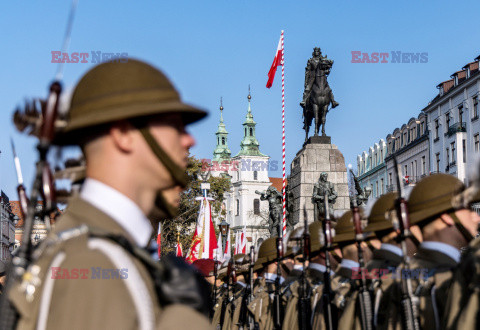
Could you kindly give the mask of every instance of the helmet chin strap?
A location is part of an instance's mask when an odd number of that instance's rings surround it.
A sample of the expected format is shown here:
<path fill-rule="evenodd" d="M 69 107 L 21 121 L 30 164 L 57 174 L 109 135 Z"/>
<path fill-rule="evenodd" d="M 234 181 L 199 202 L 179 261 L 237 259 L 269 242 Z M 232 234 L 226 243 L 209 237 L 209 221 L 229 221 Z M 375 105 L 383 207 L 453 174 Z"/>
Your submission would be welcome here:
<path fill-rule="evenodd" d="M 175 185 L 181 186 L 182 188 L 186 187 L 188 181 L 188 177 L 185 171 L 181 167 L 174 163 L 172 159 L 168 155 L 160 146 L 152 135 L 147 127 L 138 128 L 151 150 L 159 160 L 165 167 L 172 177 L 175 182 Z"/>
<path fill-rule="evenodd" d="M 465 239 L 467 242 L 467 244 L 474 239 L 474 237 L 463 225 L 460 220 L 456 215 L 454 211 L 453 211 L 448 214 L 452 217 L 453 221 L 454 219 L 455 225 L 456 227 Z"/>

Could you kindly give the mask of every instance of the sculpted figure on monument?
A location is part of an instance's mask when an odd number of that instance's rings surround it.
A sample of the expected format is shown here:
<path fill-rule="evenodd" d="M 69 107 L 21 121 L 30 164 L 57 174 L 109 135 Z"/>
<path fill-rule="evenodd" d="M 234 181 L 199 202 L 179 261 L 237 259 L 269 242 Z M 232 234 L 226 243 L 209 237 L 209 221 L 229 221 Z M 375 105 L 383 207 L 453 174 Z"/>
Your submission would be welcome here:
<path fill-rule="evenodd" d="M 287 232 L 289 232 L 293 230 L 295 225 L 299 222 L 298 218 L 295 222 L 294 215 L 294 197 L 293 192 L 288 189 L 288 185 L 287 184 L 286 191 L 286 222 Z"/>
<path fill-rule="evenodd" d="M 324 217 L 325 215 L 325 198 L 326 196 L 330 205 L 334 205 L 338 196 L 333 183 L 327 181 L 328 174 L 323 171 L 320 175 L 318 182 L 314 186 L 312 199 L 312 203 L 316 206 L 314 211 L 317 219 L 317 216 Z"/>
<path fill-rule="evenodd" d="M 334 61 L 322 55 L 320 48 L 315 47 L 311 57 L 308 61 L 305 70 L 305 80 L 303 98 L 300 104 L 303 108 L 304 128 L 306 135 L 305 142 L 307 141 L 310 127 L 313 118 L 315 118 L 315 131 L 314 136 L 318 136 L 320 126 L 322 126 L 322 136 L 325 136 L 325 129 L 326 117 L 330 103 L 332 109 L 340 105 L 334 99 L 333 93 L 329 86 L 327 79 Z"/>
<path fill-rule="evenodd" d="M 358 205 L 359 206 L 365 206 L 367 203 L 368 199 L 371 194 L 371 188 L 368 186 L 364 188 L 361 187 L 357 178 L 351 169 L 350 172 L 352 175 L 354 181 L 356 193 L 356 197 Z"/>
<path fill-rule="evenodd" d="M 259 194 L 262 201 L 267 200 L 269 204 L 269 219 L 268 224 L 270 233 L 270 237 L 274 237 L 278 236 L 279 230 L 279 225 L 282 219 L 283 212 L 282 211 L 282 195 L 275 187 L 271 186 L 264 192 L 255 191 L 256 194 Z"/>

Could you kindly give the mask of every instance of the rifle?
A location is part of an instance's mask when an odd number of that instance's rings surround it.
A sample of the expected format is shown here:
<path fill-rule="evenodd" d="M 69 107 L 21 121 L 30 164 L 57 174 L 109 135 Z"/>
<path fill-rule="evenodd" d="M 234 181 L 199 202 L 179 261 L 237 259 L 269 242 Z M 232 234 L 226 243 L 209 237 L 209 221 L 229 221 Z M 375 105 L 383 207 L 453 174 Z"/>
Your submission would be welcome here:
<path fill-rule="evenodd" d="M 330 276 L 331 268 L 330 259 L 329 255 L 332 248 L 333 242 L 333 233 L 331 225 L 328 197 L 328 192 L 326 191 L 324 192 L 325 214 L 325 218 L 322 224 L 325 242 L 324 246 L 325 258 L 325 265 L 326 269 L 324 275 L 324 286 L 322 294 L 323 309 L 324 316 L 324 320 L 327 330 L 337 329 L 337 320 L 334 316 L 332 310 L 332 301 L 334 293 L 331 287 L 331 280 Z"/>
<path fill-rule="evenodd" d="M 233 321 L 233 319 L 235 308 L 234 302 L 235 300 L 235 285 L 237 281 L 236 274 L 236 269 L 234 256 L 232 255 L 231 261 L 232 261 L 231 277 L 232 281 L 232 288 L 231 307 L 231 314 L 230 316 Z"/>
<path fill-rule="evenodd" d="M 32 254 L 33 248 L 31 240 L 34 219 L 37 214 L 36 208 L 39 197 L 43 197 L 44 201 L 43 217 L 48 219 L 46 225 L 49 229 L 49 213 L 54 207 L 54 196 L 51 172 L 47 160 L 48 153 L 55 133 L 58 110 L 58 103 L 62 88 L 60 81 L 63 76 L 63 64 L 61 63 L 58 68 L 54 80 L 51 84 L 46 102 L 35 100 L 26 106 L 24 114 L 17 110 L 14 114 L 14 122 L 20 131 L 30 129 L 32 134 L 37 136 L 39 140 L 37 147 L 39 158 L 36 167 L 35 179 L 31 192 L 30 203 L 26 197 L 25 189 L 19 188 L 19 199 L 23 203 L 22 208 L 24 213 L 24 228 L 20 246 L 9 267 L 5 290 L 0 299 L 0 329 L 12 329 L 16 327 L 19 315 L 8 299 L 10 291 L 15 283 L 19 282 L 25 273 L 32 260 Z M 72 0 L 72 4 L 62 47 L 62 52 L 66 52 L 69 44 L 75 11 L 79 0 Z M 36 117 L 32 123 L 29 119 Z"/>
<path fill-rule="evenodd" d="M 232 264 L 232 260 L 233 258 L 232 257 L 228 264 L 226 278 L 227 279 L 226 284 L 226 289 L 225 296 L 222 302 L 221 312 L 220 317 L 220 330 L 221 328 L 222 330 L 225 319 L 226 311 L 230 298 L 230 294 L 229 296 L 230 290 L 230 277 Z"/>
<path fill-rule="evenodd" d="M 395 205 L 398 222 L 397 225 L 400 235 L 399 234 L 403 256 L 403 262 L 401 268 L 402 273 L 410 274 L 410 257 L 408 256 L 406 239 L 412 236 L 410 229 L 410 225 L 407 201 L 405 199 L 403 186 L 400 179 L 401 175 L 401 169 L 398 163 L 395 154 L 393 159 L 399 193 Z M 417 304 L 418 298 L 414 295 L 412 287 L 412 281 L 410 276 L 401 276 L 401 281 L 402 299 L 401 303 L 402 309 L 402 321 L 404 329 L 411 330 L 419 330 L 420 328 L 418 318 Z"/>
<path fill-rule="evenodd" d="M 25 188 L 23 184 L 23 178 L 20 163 L 20 161 L 16 153 L 14 144 L 13 139 L 11 139 L 12 153 L 13 151 L 14 159 L 14 163 L 16 171 L 18 184 L 17 189 L 18 197 L 19 195 L 20 208 L 23 218 L 25 218 L 27 213 L 28 205 L 29 202 L 27 197 Z"/>
<path fill-rule="evenodd" d="M 251 245 L 249 255 L 245 257 L 243 265 L 248 261 L 249 267 L 249 274 L 248 281 L 246 280 L 246 286 L 245 291 L 242 297 L 241 306 L 238 325 L 240 329 L 253 329 L 254 325 L 254 320 L 248 312 L 248 304 L 252 301 L 253 289 L 253 263 L 252 263 L 254 251 L 254 247 Z"/>
<path fill-rule="evenodd" d="M 214 271 L 213 269 L 214 275 L 214 281 L 213 296 L 214 294 L 213 301 L 213 309 L 212 307 L 210 318 L 212 319 L 214 315 L 215 309 L 216 304 L 217 306 L 217 279 L 218 275 L 217 266 L 217 261 L 215 257 L 214 262 Z"/>
<path fill-rule="evenodd" d="M 310 287 L 307 281 L 307 268 L 310 263 L 310 236 L 308 228 L 307 218 L 304 213 L 304 221 L 303 244 L 303 269 L 302 274 L 300 280 L 299 293 L 298 310 L 299 316 L 298 314 L 299 330 L 308 330 L 312 328 L 311 321 L 311 312 L 312 314 L 311 305 L 311 292 Z"/>
<path fill-rule="evenodd" d="M 362 330 L 369 330 L 373 329 L 373 317 L 371 296 L 368 287 L 366 279 L 365 264 L 363 256 L 363 252 L 361 244 L 364 240 L 361 224 L 361 219 L 356 196 L 353 192 L 351 203 L 351 208 L 353 220 L 355 231 L 355 238 L 357 246 L 358 252 L 358 259 L 360 267 L 361 275 L 359 295 L 359 301 Z M 350 169 L 350 171 L 353 176 L 353 172 Z"/>
<path fill-rule="evenodd" d="M 281 329 L 282 327 L 284 314 L 283 307 L 281 300 L 281 285 L 280 281 L 281 277 L 281 262 L 283 258 L 283 240 L 282 235 L 283 231 L 282 224 L 282 220 L 279 224 L 279 235 L 276 242 L 277 256 L 277 277 L 275 281 L 275 289 L 273 303 L 273 321 L 275 329 Z"/>

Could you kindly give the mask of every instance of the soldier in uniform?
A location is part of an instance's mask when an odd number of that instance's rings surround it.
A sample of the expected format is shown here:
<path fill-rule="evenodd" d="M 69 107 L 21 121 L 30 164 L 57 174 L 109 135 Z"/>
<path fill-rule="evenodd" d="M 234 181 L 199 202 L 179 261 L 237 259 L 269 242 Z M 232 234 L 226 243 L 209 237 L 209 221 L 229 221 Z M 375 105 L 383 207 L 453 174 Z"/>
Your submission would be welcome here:
<path fill-rule="evenodd" d="M 148 216 L 154 208 L 156 199 L 161 191 L 178 185 L 184 187 L 188 150 L 196 141 L 185 131 L 185 126 L 204 117 L 206 113 L 182 102 L 178 93 L 164 74 L 155 68 L 141 61 L 129 59 L 128 63 L 103 63 L 93 68 L 80 80 L 74 91 L 69 112 L 69 123 L 56 143 L 81 145 L 86 161 L 86 179 L 79 196 L 72 198 L 66 211 L 58 221 L 55 228 L 34 254 L 32 263 L 23 277 L 22 282 L 14 285 L 9 293 L 9 298 L 19 314 L 18 329 L 106 328 L 110 329 L 209 328 L 208 319 L 192 308 L 182 304 L 182 297 L 173 297 L 183 289 L 180 285 L 167 287 L 166 271 L 172 280 L 177 277 L 184 284 L 196 279 L 184 265 L 172 263 L 159 267 L 144 250 L 153 234 L 153 228 Z M 204 304 L 202 293 L 192 295 L 197 305 Z M 190 286 L 184 289 L 190 294 L 198 292 L 198 287 Z M 188 273 L 189 279 L 182 278 Z"/>
<path fill-rule="evenodd" d="M 258 280 L 254 289 L 254 299 L 248 306 L 250 312 L 254 315 L 255 321 L 259 325 L 259 329 L 265 329 L 270 330 L 274 328 L 273 301 L 273 296 L 275 292 L 275 286 L 278 282 L 281 286 L 284 282 L 287 274 L 281 266 L 277 262 L 277 255 L 276 238 L 271 237 L 263 241 L 259 249 L 258 256 L 254 266 L 254 272 L 256 272 L 258 276 Z M 280 267 L 282 276 L 278 279 L 277 271 L 277 267 Z M 286 303 L 282 300 L 281 300 L 282 304 Z"/>
<path fill-rule="evenodd" d="M 408 200 L 411 225 L 419 225 L 424 239 L 410 264 L 412 271 L 408 276 L 412 276 L 413 291 L 419 300 L 419 321 L 421 329 L 440 329 L 445 315 L 445 307 L 452 277 L 452 272 L 457 266 L 460 260 L 461 248 L 467 246 L 476 233 L 480 220 L 480 216 L 466 206 L 459 208 L 454 204 L 454 197 L 465 189 L 463 183 L 453 176 L 446 174 L 434 174 L 423 179 L 414 187 Z M 399 306 L 400 302 L 400 289 L 392 284 L 390 294 L 396 298 L 389 303 Z M 381 302 L 385 309 L 391 307 Z"/>

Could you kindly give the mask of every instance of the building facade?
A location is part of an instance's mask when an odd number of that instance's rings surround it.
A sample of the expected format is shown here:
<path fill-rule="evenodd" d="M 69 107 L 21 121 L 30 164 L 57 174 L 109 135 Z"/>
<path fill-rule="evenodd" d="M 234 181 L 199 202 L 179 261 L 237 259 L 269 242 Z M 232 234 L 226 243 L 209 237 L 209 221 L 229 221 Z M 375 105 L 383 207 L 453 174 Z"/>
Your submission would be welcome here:
<path fill-rule="evenodd" d="M 364 151 L 362 154 L 357 156 L 357 174 L 361 188 L 370 187 L 372 197 L 377 197 L 385 193 L 386 185 L 386 170 L 385 157 L 387 153 L 387 146 L 384 140 L 382 139 L 372 147 L 369 148 L 368 152 Z"/>
<path fill-rule="evenodd" d="M 394 166 L 394 156 L 400 166 L 403 183 L 407 185 L 413 185 L 425 176 L 434 173 L 446 173 L 454 175 L 467 185 L 469 176 L 468 169 L 475 167 L 480 149 L 480 122 L 479 118 L 480 80 L 479 63 L 480 55 L 474 61 L 467 64 L 459 71 L 452 74 L 450 79 L 437 85 L 439 93 L 421 112 L 419 116 L 411 119 L 386 137 L 386 146 L 385 159 L 381 161 L 382 140 L 357 157 L 357 169 L 361 187 L 371 186 L 373 196 L 377 197 L 384 193 L 397 190 L 397 181 Z M 383 189 L 382 178 L 385 186 Z M 380 159 L 377 158 L 380 151 Z"/>
<path fill-rule="evenodd" d="M 432 136 L 429 143 L 431 164 L 430 171 L 448 173 L 455 176 L 468 185 L 468 175 L 467 168 L 474 163 L 475 159 L 478 155 L 480 144 L 479 136 L 480 132 L 479 110 L 480 84 L 479 64 L 480 56 L 478 56 L 475 61 L 467 64 L 459 71 L 452 74 L 450 79 L 441 83 L 437 87 L 440 93 L 422 110 L 427 116 L 427 124 Z"/>
<path fill-rule="evenodd" d="M 247 236 L 247 250 L 253 243 L 256 247 L 265 239 L 269 237 L 268 224 L 269 205 L 267 201 L 261 201 L 260 196 L 257 192 L 264 192 L 272 183 L 269 177 L 269 170 L 271 166 L 270 157 L 260 152 L 260 145 L 256 137 L 256 126 L 251 107 L 251 94 L 247 98 L 248 102 L 245 120 L 242 126 L 243 137 L 240 146 L 240 151 L 232 158 L 228 143 L 228 134 L 223 118 L 223 105 L 220 106 L 220 121 L 216 134 L 216 146 L 213 153 L 214 171 L 210 172 L 214 176 L 228 176 L 231 181 L 231 190 L 225 194 L 224 206 L 226 213 L 226 221 L 230 226 L 232 235 L 245 228 Z M 220 217 L 214 216 L 216 225 L 221 221 Z"/>
<path fill-rule="evenodd" d="M 8 196 L 1 190 L 0 211 L 0 261 L 7 261 L 11 259 L 11 254 L 14 248 L 15 242 L 15 215 L 12 210 Z"/>

